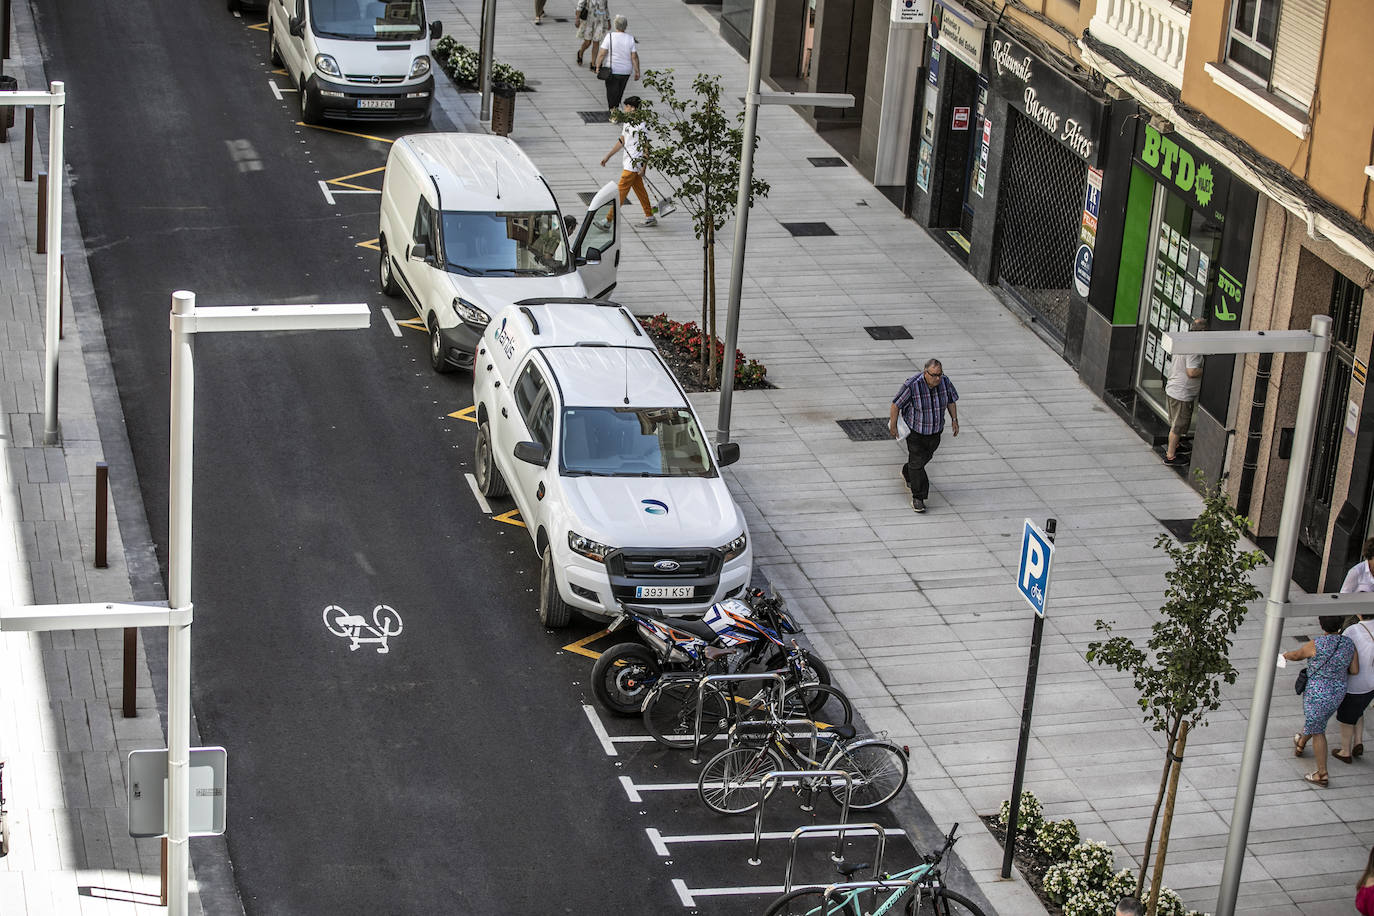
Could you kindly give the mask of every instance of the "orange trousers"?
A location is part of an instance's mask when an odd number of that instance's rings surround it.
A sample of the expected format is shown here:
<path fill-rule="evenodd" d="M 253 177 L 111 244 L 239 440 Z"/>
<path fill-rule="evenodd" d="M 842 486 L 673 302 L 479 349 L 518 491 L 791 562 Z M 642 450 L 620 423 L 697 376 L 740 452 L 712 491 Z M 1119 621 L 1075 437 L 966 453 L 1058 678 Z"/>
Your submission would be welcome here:
<path fill-rule="evenodd" d="M 642 207 L 646 218 L 652 218 L 654 214 L 650 204 L 644 183 L 643 174 L 637 171 L 629 171 L 623 170 L 618 183 L 619 193 L 619 201 L 622 209 L 628 198 L 629 193 L 632 189 Z"/>

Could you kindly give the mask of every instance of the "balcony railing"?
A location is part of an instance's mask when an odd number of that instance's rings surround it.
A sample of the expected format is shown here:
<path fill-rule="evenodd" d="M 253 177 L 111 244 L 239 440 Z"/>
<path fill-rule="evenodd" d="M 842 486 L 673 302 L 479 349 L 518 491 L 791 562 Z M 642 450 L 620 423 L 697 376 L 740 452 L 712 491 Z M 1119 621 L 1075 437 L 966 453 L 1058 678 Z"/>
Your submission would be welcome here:
<path fill-rule="evenodd" d="M 1117 48 L 1138 63 L 1177 88 L 1181 88 L 1190 14 L 1169 0 L 1099 0 L 1098 7 L 1088 29 L 1094 37 Z"/>

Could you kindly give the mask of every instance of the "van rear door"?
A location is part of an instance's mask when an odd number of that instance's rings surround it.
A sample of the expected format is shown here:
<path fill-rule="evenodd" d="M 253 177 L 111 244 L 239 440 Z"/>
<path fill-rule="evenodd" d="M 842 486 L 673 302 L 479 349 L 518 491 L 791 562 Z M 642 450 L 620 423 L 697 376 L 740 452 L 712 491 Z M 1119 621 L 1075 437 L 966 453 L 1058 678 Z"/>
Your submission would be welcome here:
<path fill-rule="evenodd" d="M 618 184 L 613 180 L 604 185 L 592 198 L 579 230 L 574 248 L 578 266 L 577 271 L 583 281 L 588 297 L 599 298 L 606 296 L 616 286 L 616 276 L 620 251 L 619 224 L 622 215 L 618 203 Z"/>

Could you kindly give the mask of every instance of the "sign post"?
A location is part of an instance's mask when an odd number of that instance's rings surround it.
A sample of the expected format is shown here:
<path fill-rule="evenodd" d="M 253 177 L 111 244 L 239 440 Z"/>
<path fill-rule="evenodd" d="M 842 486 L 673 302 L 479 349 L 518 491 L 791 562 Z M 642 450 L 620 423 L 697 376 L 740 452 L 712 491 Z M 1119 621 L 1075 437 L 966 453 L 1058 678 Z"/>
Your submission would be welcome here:
<path fill-rule="evenodd" d="M 1047 519 L 1043 532 L 1027 518 L 1024 526 L 1021 556 L 1017 577 L 1017 588 L 1035 611 L 1017 754 L 1010 800 L 1001 878 L 1010 879 L 1014 855 L 1020 803 L 1024 778 L 1039 657 L 1043 633 L 1045 606 L 1052 560 L 1057 519 Z"/>

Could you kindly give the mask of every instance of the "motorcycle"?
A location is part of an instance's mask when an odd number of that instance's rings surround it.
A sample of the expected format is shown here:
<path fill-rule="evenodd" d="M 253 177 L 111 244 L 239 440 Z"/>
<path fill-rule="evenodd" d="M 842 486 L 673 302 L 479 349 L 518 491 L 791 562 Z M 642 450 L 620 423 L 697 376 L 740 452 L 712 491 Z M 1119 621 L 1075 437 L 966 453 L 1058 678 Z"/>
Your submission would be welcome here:
<path fill-rule="evenodd" d="M 642 642 L 623 642 L 608 649 L 597 659 L 592 671 L 592 691 L 599 704 L 617 716 L 638 715 L 648 694 L 665 675 L 690 675 L 694 681 L 706 675 L 783 670 L 789 687 L 831 683 L 825 664 L 787 638 L 802 631 L 784 607 L 782 599 L 755 589 L 748 592 L 745 600 L 731 599 L 713 605 L 701 620 L 669 617 L 656 609 L 622 604 L 620 613 L 607 629 L 612 632 L 633 624 Z"/>

